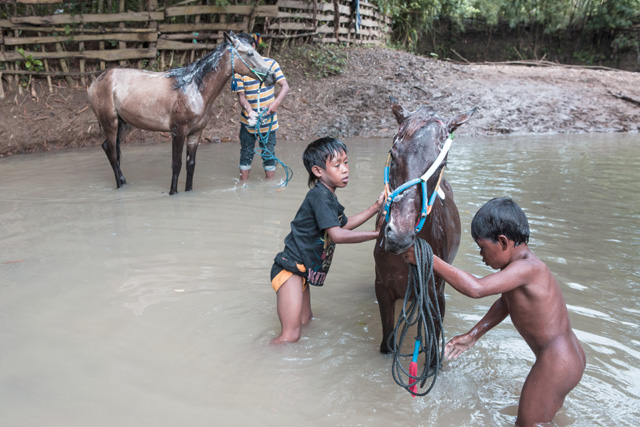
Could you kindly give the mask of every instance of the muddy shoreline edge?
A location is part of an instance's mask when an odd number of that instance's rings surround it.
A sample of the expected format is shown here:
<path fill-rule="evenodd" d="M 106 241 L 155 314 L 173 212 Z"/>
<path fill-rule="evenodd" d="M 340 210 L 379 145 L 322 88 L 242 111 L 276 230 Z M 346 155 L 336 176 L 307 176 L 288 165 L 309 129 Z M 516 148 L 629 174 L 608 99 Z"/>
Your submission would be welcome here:
<path fill-rule="evenodd" d="M 287 56 L 279 61 L 292 89 L 279 111 L 280 121 L 279 139 L 304 142 L 326 135 L 342 138 L 357 137 L 392 137 L 397 126 L 389 107 L 389 96 L 393 96 L 410 111 L 428 104 L 443 118 L 479 107 L 478 111 L 458 134 L 479 136 L 608 132 L 640 132 L 640 106 L 629 100 L 640 99 L 640 73 L 549 65 L 545 66 L 461 64 L 426 58 L 386 48 L 346 48 L 347 64 L 343 74 L 317 79 L 299 63 Z M 103 140 L 100 128 L 87 100 L 85 87 L 71 87 L 54 83 L 51 92 L 45 79 L 34 81 L 32 90 L 26 90 L 20 95 L 3 81 L 5 97 L 0 102 L 0 156 L 100 145 Z M 224 90 L 214 102 L 213 114 L 203 134 L 201 143 L 237 141 L 239 106 L 229 90 Z M 134 130 L 126 143 L 168 143 L 171 139 L 169 134 Z"/>

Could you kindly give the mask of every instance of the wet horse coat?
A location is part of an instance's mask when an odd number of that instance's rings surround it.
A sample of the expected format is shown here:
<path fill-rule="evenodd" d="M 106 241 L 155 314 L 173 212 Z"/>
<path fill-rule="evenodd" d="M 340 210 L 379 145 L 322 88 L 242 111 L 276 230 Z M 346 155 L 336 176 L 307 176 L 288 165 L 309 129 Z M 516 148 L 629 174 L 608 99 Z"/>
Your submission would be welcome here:
<path fill-rule="evenodd" d="M 181 157 L 185 140 L 187 144 L 186 157 L 187 176 L 185 191 L 191 191 L 198 143 L 202 132 L 212 114 L 213 102 L 233 73 L 252 76 L 270 85 L 275 84 L 275 77 L 264 60 L 250 45 L 231 33 L 225 33 L 225 41 L 213 51 L 189 66 L 164 72 L 152 72 L 133 69 L 111 69 L 101 74 L 91 85 L 88 90 L 89 101 L 107 138 L 102 145 L 114 171 L 117 187 L 121 187 L 126 181 L 120 169 L 120 144 L 131 127 L 154 131 L 170 132 L 172 136 L 172 177 L 170 194 L 177 193 L 177 183 L 182 164 Z"/>
<path fill-rule="evenodd" d="M 388 222 L 381 213 L 378 220 L 383 223 L 374 251 L 375 267 L 375 289 L 380 311 L 383 333 L 380 351 L 387 353 L 391 351 L 389 340 L 395 324 L 395 301 L 405 297 L 409 271 L 408 265 L 401 255 L 414 244 L 416 236 L 426 240 L 433 249 L 433 253 L 449 263 L 453 261 L 459 247 L 461 230 L 459 213 L 453 197 L 452 189 L 446 179 L 442 179 L 439 186 L 444 198 L 436 196 L 433 206 L 420 231 L 416 233 L 416 226 L 419 222 L 423 202 L 419 184 L 410 187 L 398 195 L 391 203 Z M 475 110 L 447 119 L 440 118 L 431 107 L 422 107 L 414 112 L 408 112 L 392 98 L 392 110 L 399 124 L 390 152 L 389 185 L 391 191 L 405 183 L 421 177 L 436 160 L 448 136 L 471 117 Z M 445 304 L 443 279 L 435 275 L 437 295 L 429 295 L 432 300 L 436 300 L 443 316 Z M 427 181 L 427 200 L 431 197 L 438 183 L 440 173 L 446 162 L 446 158 Z"/>

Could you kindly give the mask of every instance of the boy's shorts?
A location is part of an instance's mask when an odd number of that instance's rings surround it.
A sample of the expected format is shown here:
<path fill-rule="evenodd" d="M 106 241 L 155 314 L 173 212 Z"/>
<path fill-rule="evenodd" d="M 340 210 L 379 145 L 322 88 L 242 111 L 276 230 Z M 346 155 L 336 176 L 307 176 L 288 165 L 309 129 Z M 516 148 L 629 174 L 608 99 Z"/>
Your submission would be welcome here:
<path fill-rule="evenodd" d="M 306 278 L 306 268 L 303 264 L 299 264 L 292 260 L 285 258 L 281 252 L 276 255 L 271 271 L 271 281 L 272 287 L 276 293 L 283 284 L 294 274 L 298 275 L 302 278 L 303 290 L 306 290 L 307 286 L 308 286 Z"/>

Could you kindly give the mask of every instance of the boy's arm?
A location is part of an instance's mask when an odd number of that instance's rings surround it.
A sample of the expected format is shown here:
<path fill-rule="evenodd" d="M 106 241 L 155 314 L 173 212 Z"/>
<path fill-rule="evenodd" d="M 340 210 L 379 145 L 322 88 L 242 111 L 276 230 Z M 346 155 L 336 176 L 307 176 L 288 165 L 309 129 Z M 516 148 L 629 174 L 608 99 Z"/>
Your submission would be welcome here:
<path fill-rule="evenodd" d="M 333 242 L 337 244 L 348 243 L 358 243 L 370 240 L 375 240 L 378 236 L 379 232 L 378 230 L 370 231 L 355 231 L 344 228 L 346 227 L 335 226 L 326 229 L 327 233 Z"/>
<path fill-rule="evenodd" d="M 469 273 L 451 265 L 434 255 L 433 258 L 433 267 L 434 271 L 459 292 L 472 298 L 479 298 L 490 295 L 502 294 L 530 282 L 534 272 L 531 263 L 521 260 L 517 260 L 512 262 L 502 270 L 481 278 L 477 278 Z"/>
<path fill-rule="evenodd" d="M 448 360 L 452 359 L 457 359 L 462 353 L 470 348 L 487 332 L 506 318 L 509 313 L 507 304 L 501 296 L 491 307 L 482 319 L 468 332 L 462 335 L 456 336 L 447 343 L 445 347 L 445 353 Z"/>
<path fill-rule="evenodd" d="M 289 90 L 289 86 L 287 80 L 282 78 L 278 83 L 280 90 L 274 102 L 269 105 L 268 109 L 267 114 L 271 114 L 275 113 L 282 102 L 286 96 Z"/>
<path fill-rule="evenodd" d="M 361 225 L 377 213 L 380 209 L 385 199 L 384 196 L 384 190 L 378 198 L 375 203 L 368 208 L 361 212 L 348 218 L 347 223 L 342 227 L 348 230 L 353 230 Z"/>
<path fill-rule="evenodd" d="M 238 101 L 241 106 L 249 118 L 254 118 L 252 117 L 257 116 L 257 114 L 251 107 L 251 106 L 246 98 L 244 91 L 240 91 L 238 92 L 237 93 Z"/>

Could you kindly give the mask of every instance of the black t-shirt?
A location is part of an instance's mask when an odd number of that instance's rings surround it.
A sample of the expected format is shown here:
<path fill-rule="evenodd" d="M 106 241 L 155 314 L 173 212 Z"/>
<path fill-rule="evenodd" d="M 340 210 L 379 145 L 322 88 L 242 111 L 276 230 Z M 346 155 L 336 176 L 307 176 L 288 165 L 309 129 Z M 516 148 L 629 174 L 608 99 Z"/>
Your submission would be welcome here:
<path fill-rule="evenodd" d="M 294 219 L 291 223 L 291 231 L 284 240 L 285 248 L 276 258 L 276 263 L 281 264 L 278 259 L 292 260 L 297 263 L 302 264 L 307 268 L 306 277 L 309 284 L 319 286 L 323 285 L 331 263 L 335 246 L 325 230 L 335 226 L 345 226 L 348 220 L 344 213 L 344 208 L 338 201 L 337 196 L 322 183 L 318 183 L 307 194 Z M 297 271 L 283 265 L 284 268 L 297 274 Z"/>

